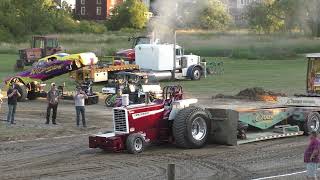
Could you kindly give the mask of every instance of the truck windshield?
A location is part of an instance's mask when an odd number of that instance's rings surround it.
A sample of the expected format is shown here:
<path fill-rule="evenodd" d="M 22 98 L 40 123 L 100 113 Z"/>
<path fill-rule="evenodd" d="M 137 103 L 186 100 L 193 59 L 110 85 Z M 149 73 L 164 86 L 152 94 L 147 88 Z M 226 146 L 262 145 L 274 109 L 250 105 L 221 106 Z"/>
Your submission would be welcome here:
<path fill-rule="evenodd" d="M 183 49 L 179 48 L 177 49 L 176 50 L 176 55 L 178 56 L 182 56 L 183 54 Z"/>
<path fill-rule="evenodd" d="M 146 38 L 137 38 L 136 43 L 136 45 L 143 44 L 150 44 L 150 38 L 144 37 Z"/>

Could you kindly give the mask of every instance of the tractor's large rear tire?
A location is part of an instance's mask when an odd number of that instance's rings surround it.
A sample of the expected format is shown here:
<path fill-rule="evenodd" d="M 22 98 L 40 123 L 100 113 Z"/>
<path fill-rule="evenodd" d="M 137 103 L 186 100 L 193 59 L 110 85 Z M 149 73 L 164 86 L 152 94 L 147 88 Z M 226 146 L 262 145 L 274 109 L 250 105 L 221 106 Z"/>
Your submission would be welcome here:
<path fill-rule="evenodd" d="M 308 135 L 313 131 L 315 131 L 320 132 L 320 114 L 317 112 L 310 112 L 307 116 L 307 118 L 305 122 L 304 123 L 304 127 L 303 125 L 304 130 L 304 134 L 307 135 Z"/>
<path fill-rule="evenodd" d="M 28 93 L 27 90 L 26 86 L 23 84 L 15 84 L 15 88 L 17 89 L 21 96 L 19 97 L 18 97 L 17 101 L 22 102 L 27 100 Z"/>
<path fill-rule="evenodd" d="M 173 123 L 173 135 L 175 139 L 175 142 L 178 147 L 187 148 L 200 148 L 205 145 L 209 133 L 210 121 L 207 113 L 202 109 L 198 107 L 194 107 L 192 106 L 183 109 L 179 111 Z"/>
<path fill-rule="evenodd" d="M 131 134 L 127 137 L 126 144 L 127 151 L 132 154 L 137 154 L 143 152 L 145 148 L 145 142 L 144 138 L 141 134 L 137 133 L 132 133 L 134 134 Z"/>

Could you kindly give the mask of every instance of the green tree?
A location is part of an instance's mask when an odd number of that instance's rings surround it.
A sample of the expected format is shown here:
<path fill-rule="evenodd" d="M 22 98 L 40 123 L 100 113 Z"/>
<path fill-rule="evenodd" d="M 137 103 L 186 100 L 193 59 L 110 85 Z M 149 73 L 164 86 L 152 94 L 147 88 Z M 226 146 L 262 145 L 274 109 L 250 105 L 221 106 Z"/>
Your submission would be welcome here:
<path fill-rule="evenodd" d="M 260 3 L 252 3 L 247 9 L 247 11 L 246 16 L 248 21 L 249 27 L 259 33 L 264 32 L 268 34 L 269 33 L 278 31 L 283 29 L 284 27 L 285 22 L 283 16 L 282 18 L 283 12 L 280 8 L 275 8 L 274 4 L 275 0 L 266 0 Z"/>
<path fill-rule="evenodd" d="M 226 28 L 230 23 L 231 22 L 231 18 L 228 12 L 227 11 L 226 6 L 218 0 L 208 0 L 204 3 L 207 4 L 203 7 L 205 7 L 200 13 L 199 19 L 201 29 L 202 28 L 207 29 L 222 30 Z"/>
<path fill-rule="evenodd" d="M 109 28 L 113 30 L 118 30 L 122 28 L 130 28 L 141 29 L 146 26 L 147 18 L 144 13 L 148 12 L 148 10 L 146 6 L 139 0 L 127 0 L 122 4 L 116 7 L 112 10 L 112 15 L 108 23 Z"/>
<path fill-rule="evenodd" d="M 304 5 L 305 13 L 304 13 L 306 21 L 307 26 L 311 32 L 313 36 L 318 37 L 320 37 L 320 1 L 318 0 L 305 0 L 304 3 Z"/>
<path fill-rule="evenodd" d="M 290 32 L 297 29 L 302 30 L 306 32 L 311 32 L 312 36 L 320 37 L 320 0 L 266 0 L 261 3 L 254 3 L 248 8 L 247 15 L 249 24 L 251 28 L 259 32 L 264 32 L 268 33 L 281 30 L 282 31 Z"/>
<path fill-rule="evenodd" d="M 289 0 L 277 0 L 269 7 L 271 8 L 270 12 L 274 17 L 284 21 L 284 31 L 290 31 L 294 29 L 297 29 L 302 27 L 303 21 L 305 14 L 305 10 L 300 9 L 304 6 L 304 0 L 293 0 L 295 1 Z"/>

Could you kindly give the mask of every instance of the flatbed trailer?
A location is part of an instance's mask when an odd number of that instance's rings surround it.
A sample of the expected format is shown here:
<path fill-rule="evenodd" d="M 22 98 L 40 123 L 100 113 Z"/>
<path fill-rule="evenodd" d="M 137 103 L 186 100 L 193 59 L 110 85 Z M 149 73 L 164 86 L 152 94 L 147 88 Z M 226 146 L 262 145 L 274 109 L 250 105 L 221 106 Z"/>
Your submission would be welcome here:
<path fill-rule="evenodd" d="M 271 107 L 249 108 L 224 109 L 212 108 L 205 108 L 212 115 L 211 119 L 210 141 L 213 143 L 229 145 L 236 145 L 272 139 L 295 136 L 306 135 L 313 131 L 320 131 L 320 107 L 316 106 L 312 107 L 308 106 L 295 106 L 275 106 Z M 238 123 L 244 124 L 245 128 L 245 138 L 239 140 L 239 132 L 241 128 Z"/>
<path fill-rule="evenodd" d="M 138 65 L 134 64 L 127 64 L 122 60 L 115 60 L 116 57 L 112 56 L 108 56 L 105 58 L 112 58 L 112 63 L 103 63 L 99 65 L 87 66 L 72 72 L 70 74 L 71 77 L 79 81 L 84 81 L 88 79 L 90 79 L 93 83 L 106 82 L 111 79 L 115 79 L 115 74 L 122 71 L 128 72 L 137 71 L 140 69 Z"/>

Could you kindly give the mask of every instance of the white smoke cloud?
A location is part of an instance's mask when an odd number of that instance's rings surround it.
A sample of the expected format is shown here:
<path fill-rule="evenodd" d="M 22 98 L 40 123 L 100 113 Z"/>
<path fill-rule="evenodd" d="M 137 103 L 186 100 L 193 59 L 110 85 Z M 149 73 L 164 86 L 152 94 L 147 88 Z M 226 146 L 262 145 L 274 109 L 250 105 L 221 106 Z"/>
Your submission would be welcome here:
<path fill-rule="evenodd" d="M 193 24 L 198 23 L 200 14 L 206 7 L 210 6 L 210 0 L 156 0 L 152 5 L 152 7 L 155 7 L 156 17 L 152 21 L 149 26 L 149 30 L 155 32 L 155 36 L 163 42 L 172 42 L 173 32 L 176 29 L 186 29 L 190 28 L 190 25 Z"/>
<path fill-rule="evenodd" d="M 150 25 L 150 30 L 155 32 L 155 36 L 163 42 L 172 42 L 173 33 L 174 29 L 185 28 L 186 24 L 186 20 L 191 21 L 197 17 L 201 11 L 206 5 L 207 0 L 156 0 L 152 6 L 157 8 L 155 9 L 156 13 L 156 17 L 153 20 Z"/>

